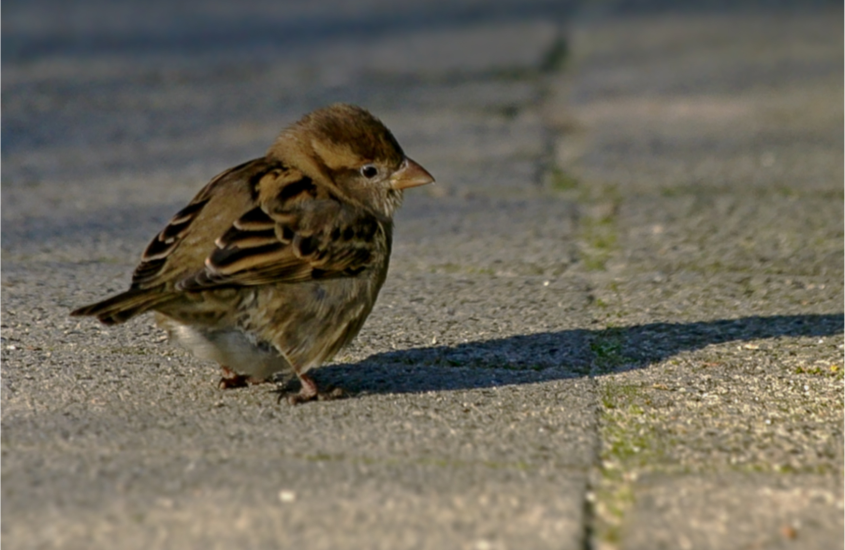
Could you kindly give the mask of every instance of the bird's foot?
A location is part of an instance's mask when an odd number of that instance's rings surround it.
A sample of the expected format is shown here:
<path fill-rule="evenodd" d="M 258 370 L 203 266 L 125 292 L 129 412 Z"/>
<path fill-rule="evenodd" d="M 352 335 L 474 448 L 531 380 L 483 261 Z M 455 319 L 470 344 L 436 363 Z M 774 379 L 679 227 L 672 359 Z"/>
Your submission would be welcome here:
<path fill-rule="evenodd" d="M 295 394 L 287 395 L 288 404 L 295 405 L 317 400 L 322 401 L 338 399 L 342 398 L 346 396 L 345 392 L 340 388 L 335 388 L 324 391 L 319 391 L 316 383 L 309 375 L 303 374 L 298 376 L 302 386 L 300 391 Z M 280 392 L 279 401 L 286 395 Z"/>
<path fill-rule="evenodd" d="M 265 380 L 257 379 L 247 375 L 242 375 L 235 372 L 225 366 L 221 366 L 221 368 L 223 375 L 217 384 L 220 389 L 233 389 L 261 383 L 266 381 Z"/>

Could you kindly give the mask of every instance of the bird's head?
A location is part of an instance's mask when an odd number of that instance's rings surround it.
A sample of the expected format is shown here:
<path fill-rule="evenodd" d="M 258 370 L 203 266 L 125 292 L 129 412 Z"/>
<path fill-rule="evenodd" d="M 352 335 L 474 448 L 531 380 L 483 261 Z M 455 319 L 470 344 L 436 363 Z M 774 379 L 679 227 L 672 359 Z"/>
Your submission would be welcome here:
<path fill-rule="evenodd" d="M 339 188 L 348 198 L 390 217 L 401 203 L 402 190 L 434 182 L 434 178 L 421 166 L 407 157 L 391 132 L 380 120 L 361 107 L 345 104 L 336 104 L 309 113 L 282 133 L 268 153 L 291 164 L 313 178 L 320 178 Z"/>

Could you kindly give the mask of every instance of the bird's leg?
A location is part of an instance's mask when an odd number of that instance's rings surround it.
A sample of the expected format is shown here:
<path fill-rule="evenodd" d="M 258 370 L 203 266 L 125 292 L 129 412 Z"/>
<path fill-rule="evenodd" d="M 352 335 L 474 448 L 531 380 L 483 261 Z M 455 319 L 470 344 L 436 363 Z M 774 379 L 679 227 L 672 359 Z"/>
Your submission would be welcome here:
<path fill-rule="evenodd" d="M 218 387 L 221 389 L 231 389 L 243 387 L 252 384 L 256 384 L 264 382 L 264 380 L 257 379 L 249 376 L 250 375 L 242 375 L 238 374 L 226 366 L 221 365 L 221 368 L 223 375 L 218 383 Z"/>
<path fill-rule="evenodd" d="M 339 388 L 335 388 L 327 392 L 320 392 L 315 381 L 311 377 L 304 373 L 296 373 L 302 385 L 300 392 L 289 396 L 288 400 L 291 405 L 299 404 L 314 400 L 330 400 L 340 398 L 344 396 L 343 390 Z"/>
<path fill-rule="evenodd" d="M 299 393 L 288 396 L 288 401 L 293 405 L 310 401 L 316 399 L 319 393 L 316 383 L 311 377 L 306 374 L 298 374 L 301 384 L 301 389 Z"/>

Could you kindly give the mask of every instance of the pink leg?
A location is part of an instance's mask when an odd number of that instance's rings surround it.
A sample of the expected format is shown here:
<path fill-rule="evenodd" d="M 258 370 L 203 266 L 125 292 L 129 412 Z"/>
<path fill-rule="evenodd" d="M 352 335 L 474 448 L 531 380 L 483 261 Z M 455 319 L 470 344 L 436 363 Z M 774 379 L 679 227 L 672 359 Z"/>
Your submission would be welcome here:
<path fill-rule="evenodd" d="M 288 400 L 291 405 L 295 405 L 314 400 L 330 400 L 344 397 L 344 391 L 338 387 L 327 392 L 320 392 L 315 381 L 311 377 L 306 374 L 298 374 L 302 386 L 300 392 L 289 396 Z"/>

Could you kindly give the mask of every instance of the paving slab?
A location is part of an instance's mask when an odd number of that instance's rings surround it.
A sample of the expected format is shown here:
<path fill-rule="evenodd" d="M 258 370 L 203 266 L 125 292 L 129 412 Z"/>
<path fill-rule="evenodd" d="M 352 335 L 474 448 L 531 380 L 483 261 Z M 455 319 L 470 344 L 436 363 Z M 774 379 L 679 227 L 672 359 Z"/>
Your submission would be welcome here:
<path fill-rule="evenodd" d="M 257 2 L 204 4 L 203 16 L 195 21 L 190 9 L 106 3 L 57 8 L 61 18 L 40 17 L 49 3 L 19 6 L 4 13 L 11 61 L 4 58 L 2 344 L 2 531 L 5 544 L 17 548 L 135 548 L 582 548 L 586 540 L 586 489 L 597 446 L 597 396 L 590 369 L 586 287 L 580 276 L 565 274 L 575 257 L 576 207 L 569 199 L 545 196 L 541 163 L 552 143 L 538 109 L 544 66 L 559 40 L 558 6 L 497 3 L 482 11 L 449 3 L 341 8 L 334 13 Z M 410 194 L 398 219 L 391 274 L 364 333 L 330 365 L 317 372 L 318 381 L 346 388 L 352 398 L 290 408 L 272 385 L 222 392 L 216 388 L 217 369 L 169 345 L 147 317 L 113 329 L 66 316 L 71 307 L 122 289 L 145 242 L 204 182 L 226 167 L 263 153 L 281 127 L 310 109 L 337 100 L 362 103 L 383 119 L 409 153 L 439 178 L 435 188 Z"/>
<path fill-rule="evenodd" d="M 806 12 L 793 10 L 607 15 L 580 19 L 572 25 L 570 70 L 558 80 L 548 113 L 560 130 L 555 152 L 557 167 L 545 183 L 579 204 L 580 263 L 594 298 L 594 312 L 604 329 L 592 337 L 593 369 L 601 398 L 599 462 L 594 477 L 595 548 L 843 548 L 842 332 L 843 316 L 842 180 L 843 174 L 841 6 Z"/>

